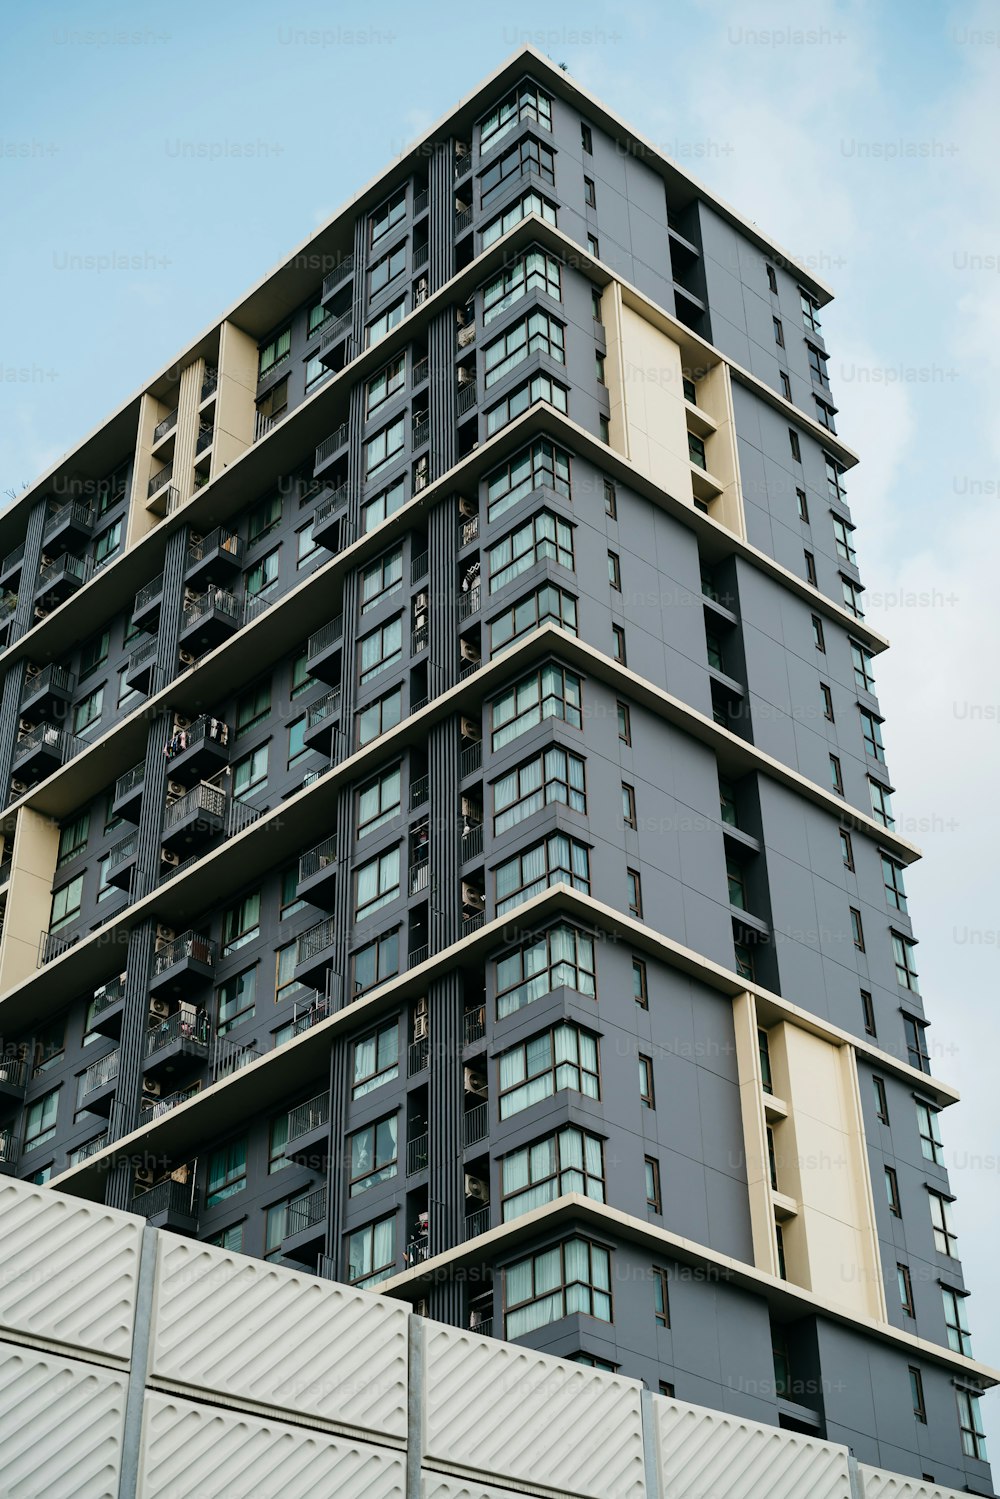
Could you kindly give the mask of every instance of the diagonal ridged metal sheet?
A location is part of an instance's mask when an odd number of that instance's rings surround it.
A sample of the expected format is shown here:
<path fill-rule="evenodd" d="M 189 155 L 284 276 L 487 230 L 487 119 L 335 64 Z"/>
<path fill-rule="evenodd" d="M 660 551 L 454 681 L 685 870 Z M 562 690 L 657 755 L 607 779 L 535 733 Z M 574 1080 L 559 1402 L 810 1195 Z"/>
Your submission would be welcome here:
<path fill-rule="evenodd" d="M 641 1499 L 645 1495 L 639 1387 L 636 1382 L 592 1370 L 519 1347 L 429 1322 L 426 1326 L 426 1414 L 425 1461 L 492 1473 L 533 1490 L 540 1487 L 595 1499 Z"/>
<path fill-rule="evenodd" d="M 149 1377 L 188 1389 L 218 1392 L 228 1401 L 292 1413 L 299 1420 L 316 1421 L 405 1441 L 407 1433 L 407 1308 L 400 1303 L 164 1233 L 159 1235 L 154 1326 Z"/>
<path fill-rule="evenodd" d="M 962 1499 L 962 1491 L 859 1464 L 859 1473 L 864 1499 Z"/>
<path fill-rule="evenodd" d="M 388 1499 L 405 1499 L 405 1457 L 401 1452 L 360 1441 L 209 1406 L 154 1391 L 146 1391 L 136 1499 L 270 1499 Z"/>
<path fill-rule="evenodd" d="M 534 1499 L 523 1489 L 499 1488 L 468 1480 L 424 1470 L 422 1474 L 421 1499 Z"/>
<path fill-rule="evenodd" d="M 846 1448 L 716 1411 L 692 1406 L 656 1395 L 654 1405 L 661 1489 L 671 1499 L 814 1499 L 852 1499 Z"/>
<path fill-rule="evenodd" d="M 0 1179 L 0 1327 L 46 1342 L 54 1342 L 124 1363 L 130 1358 L 142 1224 L 137 1217 L 17 1181 Z"/>
<path fill-rule="evenodd" d="M 98 1367 L 30 1348 L 0 1342 L 0 1491 L 5 1499 L 118 1499 L 127 1381 L 126 1373 Z"/>

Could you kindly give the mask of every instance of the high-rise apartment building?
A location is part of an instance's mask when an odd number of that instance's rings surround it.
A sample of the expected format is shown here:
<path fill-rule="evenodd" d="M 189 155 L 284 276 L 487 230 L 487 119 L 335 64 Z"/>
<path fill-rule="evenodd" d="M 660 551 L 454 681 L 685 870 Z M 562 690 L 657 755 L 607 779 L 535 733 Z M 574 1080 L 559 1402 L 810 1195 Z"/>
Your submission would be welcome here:
<path fill-rule="evenodd" d="M 432 1318 L 643 1379 L 651 1390 L 849 1444 L 861 1461 L 991 1494 L 978 1403 L 994 1374 L 974 1359 L 939 1116 L 956 1091 L 932 1073 L 904 875 L 917 850 L 895 828 L 875 677 L 884 639 L 867 624 L 847 492 L 855 456 L 837 433 L 821 320 L 829 289 L 534 50 L 516 54 L 0 516 L 2 873 L 0 1151 L 5 1172 L 136 1212 L 173 1231 L 405 1298 Z"/>

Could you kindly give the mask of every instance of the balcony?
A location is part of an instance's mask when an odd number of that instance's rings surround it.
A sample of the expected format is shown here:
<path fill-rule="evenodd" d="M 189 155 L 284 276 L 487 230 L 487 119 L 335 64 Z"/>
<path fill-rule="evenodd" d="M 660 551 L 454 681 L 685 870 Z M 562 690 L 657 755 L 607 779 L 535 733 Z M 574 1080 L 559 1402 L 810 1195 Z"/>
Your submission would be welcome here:
<path fill-rule="evenodd" d="M 73 595 L 87 580 L 90 574 L 90 567 L 83 559 L 67 551 L 60 555 L 43 561 L 39 568 L 36 594 L 44 594 L 53 608 Z"/>
<path fill-rule="evenodd" d="M 412 863 L 409 870 L 409 892 L 411 896 L 417 895 L 427 889 L 429 881 L 429 859 L 425 858 Z"/>
<path fill-rule="evenodd" d="M 140 644 L 129 656 L 125 677 L 127 686 L 144 694 L 150 693 L 156 669 L 159 639 L 156 635 Z"/>
<path fill-rule="evenodd" d="M 28 1066 L 25 1057 L 0 1057 L 0 1109 L 9 1114 L 23 1100 L 28 1074 Z"/>
<path fill-rule="evenodd" d="M 466 1112 L 463 1117 L 463 1146 L 467 1148 L 480 1143 L 488 1137 L 489 1130 L 488 1111 L 488 1104 L 484 1101 Z"/>
<path fill-rule="evenodd" d="M 158 1098 L 143 1097 L 140 1102 L 140 1124 L 148 1123 L 168 1113 L 200 1092 L 200 1083 L 196 1083 L 166 1096 Z"/>
<path fill-rule="evenodd" d="M 79 1087 L 79 1106 L 104 1117 L 109 1117 L 116 1092 L 119 1067 L 120 1052 L 116 1049 L 91 1064 L 82 1075 Z"/>
<path fill-rule="evenodd" d="M 479 536 L 479 514 L 463 515 L 460 510 L 459 517 L 459 546 L 463 547 L 477 540 Z"/>
<path fill-rule="evenodd" d="M 490 1227 L 490 1208 L 488 1203 L 474 1212 L 466 1215 L 465 1224 L 465 1239 L 469 1240 L 487 1232 Z"/>
<path fill-rule="evenodd" d="M 336 687 L 318 702 L 310 707 L 307 714 L 307 725 L 303 736 L 305 744 L 310 748 L 331 756 L 333 736 L 339 722 L 341 703 L 341 689 Z"/>
<path fill-rule="evenodd" d="M 225 528 L 217 527 L 202 539 L 191 538 L 185 565 L 185 582 L 193 586 L 202 586 L 229 578 L 242 571 L 244 556 L 244 544 L 237 534 Z"/>
<path fill-rule="evenodd" d="M 484 846 L 484 832 L 482 824 L 474 824 L 463 831 L 461 842 L 461 858 L 463 863 L 482 858 Z"/>
<path fill-rule="evenodd" d="M 153 630 L 157 629 L 163 594 L 164 578 L 162 572 L 137 592 L 133 605 L 132 622 L 139 628 Z"/>
<path fill-rule="evenodd" d="M 297 938 L 295 977 L 300 982 L 315 982 L 321 978 L 334 957 L 338 934 L 338 926 L 333 918 L 327 917 Z"/>
<path fill-rule="evenodd" d="M 25 544 L 21 543 L 5 555 L 0 563 L 0 585 L 7 585 L 13 583 L 20 577 L 25 553 Z"/>
<path fill-rule="evenodd" d="M 73 673 L 57 663 L 50 663 L 39 671 L 29 663 L 26 667 L 26 672 L 21 694 L 20 711 L 22 715 L 30 717 L 38 716 L 47 717 L 54 709 L 60 717 L 58 710 L 65 707 L 71 702 L 76 685 L 76 677 Z"/>
<path fill-rule="evenodd" d="M 171 514 L 180 505 L 180 493 L 177 488 L 168 484 L 158 489 L 147 501 L 146 508 L 153 514 L 161 517 Z"/>
<path fill-rule="evenodd" d="M 329 1093 L 324 1093 L 290 1109 L 288 1116 L 287 1139 L 284 1152 L 287 1159 L 312 1169 L 325 1169 L 329 1159 L 329 1138 L 330 1134 Z"/>
<path fill-rule="evenodd" d="M 414 416 L 411 428 L 411 452 L 415 451 L 428 442 L 430 425 L 428 416 Z"/>
<path fill-rule="evenodd" d="M 45 521 L 43 531 L 43 545 L 46 550 L 55 550 L 57 546 L 64 550 L 79 550 L 92 537 L 96 520 L 94 507 L 70 500 L 51 512 Z"/>
<path fill-rule="evenodd" d="M 417 967 L 428 959 L 430 952 L 429 943 L 423 943 L 409 948 L 407 959 L 408 970 Z"/>
<path fill-rule="evenodd" d="M 167 772 L 169 778 L 182 781 L 207 780 L 230 762 L 230 726 L 212 715 L 203 715 L 187 728 L 175 730 L 168 745 Z"/>
<path fill-rule="evenodd" d="M 5 631 L 12 621 L 16 612 L 18 601 L 18 594 L 7 590 L 0 598 L 0 632 Z"/>
<path fill-rule="evenodd" d="M 473 220 L 473 211 L 471 207 L 465 207 L 460 209 L 455 213 L 454 220 L 454 229 L 455 237 L 457 238 L 471 228 Z"/>
<path fill-rule="evenodd" d="M 353 312 L 349 310 L 329 323 L 324 329 L 319 350 L 319 357 L 325 363 L 334 364 L 336 352 L 339 345 L 350 336 L 353 324 Z"/>
<path fill-rule="evenodd" d="M 407 1141 L 406 1169 L 407 1176 L 414 1175 L 428 1167 L 428 1151 L 429 1135 L 425 1132 Z"/>
<path fill-rule="evenodd" d="M 183 1069 L 190 1071 L 207 1061 L 210 1036 L 210 1024 L 207 1012 L 186 1005 L 147 1030 L 144 1042 L 142 1067 L 145 1076 L 155 1079 L 159 1076 L 169 1075 Z"/>
<path fill-rule="evenodd" d="M 136 1195 L 131 1202 L 131 1211 L 143 1217 L 154 1227 L 184 1234 L 197 1234 L 198 1226 L 194 1181 L 182 1182 L 169 1178 Z"/>
<path fill-rule="evenodd" d="M 210 396 L 214 394 L 218 386 L 218 369 L 206 366 L 205 372 L 200 392 L 200 403 L 205 402 Z"/>
<path fill-rule="evenodd" d="M 146 770 L 145 762 L 142 761 L 118 778 L 115 784 L 112 800 L 112 814 L 133 823 L 138 824 L 140 817 Z"/>
<path fill-rule="evenodd" d="M 351 491 L 350 482 L 343 482 L 316 506 L 313 524 L 313 538 L 317 543 L 333 553 L 340 552 L 348 539 L 348 507 Z"/>
<path fill-rule="evenodd" d="M 427 624 L 423 624 L 411 631 L 411 636 L 410 645 L 411 655 L 416 655 L 427 649 L 429 641 L 429 628 Z"/>
<path fill-rule="evenodd" d="M 456 395 L 456 415 L 460 418 L 475 408 L 477 401 L 477 385 L 475 379 L 464 381 L 458 381 Z"/>
<path fill-rule="evenodd" d="M 425 1261 L 429 1256 L 429 1239 L 427 1234 L 423 1233 L 410 1238 L 405 1247 L 404 1255 L 406 1266 L 410 1268 Z"/>
<path fill-rule="evenodd" d="M 464 1043 L 467 1047 L 475 1044 L 485 1038 L 485 1004 L 481 1004 L 463 1013 L 463 1023 Z"/>
<path fill-rule="evenodd" d="M 147 502 L 152 502 L 166 487 L 170 485 L 173 477 L 173 463 L 169 462 L 150 477 L 147 487 Z"/>
<path fill-rule="evenodd" d="M 285 1233 L 282 1244 L 282 1255 L 314 1268 L 326 1234 L 327 1190 L 325 1185 L 288 1202 L 286 1210 Z"/>
<path fill-rule="evenodd" d="M 178 937 L 159 941 L 153 956 L 149 987 L 151 993 L 191 991 L 193 980 L 211 980 L 214 975 L 217 948 L 213 940 L 189 930 Z"/>
<path fill-rule="evenodd" d="M 190 791 L 165 807 L 161 840 L 163 846 L 173 851 L 193 852 L 195 848 L 221 833 L 225 829 L 228 798 L 226 792 L 205 782 L 201 782 Z"/>
<path fill-rule="evenodd" d="M 209 423 L 205 423 L 200 426 L 198 436 L 196 440 L 195 452 L 196 458 L 203 454 L 206 450 L 210 448 L 214 439 L 214 424 Z"/>
<path fill-rule="evenodd" d="M 297 884 L 297 895 L 324 909 L 332 910 L 338 864 L 336 835 L 331 835 L 300 857 Z"/>
<path fill-rule="evenodd" d="M 176 428 L 178 416 L 178 408 L 176 407 L 155 426 L 153 433 L 153 447 L 158 444 L 172 431 Z"/>
<path fill-rule="evenodd" d="M 315 450 L 314 467 L 314 473 L 317 477 L 322 470 L 329 462 L 346 448 L 348 440 L 348 425 L 345 421 L 329 436 L 320 443 Z"/>
<path fill-rule="evenodd" d="M 463 779 L 481 770 L 482 764 L 482 740 L 477 740 L 467 744 L 460 752 L 460 777 Z"/>
<path fill-rule="evenodd" d="M 125 976 L 121 975 L 95 991 L 89 1017 L 90 1029 L 109 1039 L 119 1040 L 121 1034 L 125 995 Z"/>
<path fill-rule="evenodd" d="M 80 747 L 80 741 L 67 731 L 59 729 L 53 723 L 43 722 L 28 730 L 19 731 L 13 750 L 12 769 L 16 777 L 23 780 L 37 781 L 52 773 L 74 755 Z"/>
<path fill-rule="evenodd" d="M 0 1131 L 0 1174 L 11 1175 L 15 1173 L 19 1157 L 19 1131 L 6 1129 Z"/>
<path fill-rule="evenodd" d="M 478 612 L 481 606 L 481 587 L 477 584 L 458 596 L 458 610 L 460 622 L 464 622 L 474 614 Z"/>
<path fill-rule="evenodd" d="M 339 287 L 353 275 L 354 269 L 354 254 L 347 254 L 324 278 L 322 289 L 321 299 L 324 303 L 333 293 Z"/>
<path fill-rule="evenodd" d="M 184 606 L 179 637 L 182 644 L 197 656 L 212 650 L 234 634 L 242 625 L 244 618 L 243 599 L 224 588 L 213 586 L 198 596 L 187 600 Z"/>
<path fill-rule="evenodd" d="M 412 1076 L 427 1068 L 429 1061 L 429 1038 L 425 1036 L 409 1044 L 408 1053 L 407 1075 Z"/>
<path fill-rule="evenodd" d="M 135 829 L 114 844 L 108 852 L 105 878 L 108 883 L 121 890 L 128 890 L 131 884 L 132 872 L 138 863 L 139 829 Z"/>
<path fill-rule="evenodd" d="M 309 676 L 337 687 L 342 678 L 343 615 L 337 615 L 308 639 L 307 654 Z"/>

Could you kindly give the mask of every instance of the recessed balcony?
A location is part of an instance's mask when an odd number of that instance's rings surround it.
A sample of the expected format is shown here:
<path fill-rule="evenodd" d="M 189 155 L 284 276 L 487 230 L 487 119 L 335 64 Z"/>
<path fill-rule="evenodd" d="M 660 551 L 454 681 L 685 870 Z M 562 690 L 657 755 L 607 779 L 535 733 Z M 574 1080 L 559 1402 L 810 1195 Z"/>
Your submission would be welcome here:
<path fill-rule="evenodd" d="M 191 537 L 185 567 L 185 582 L 193 586 L 230 578 L 242 571 L 245 547 L 238 534 L 219 526 L 202 538 Z"/>
<path fill-rule="evenodd" d="M 198 1222 L 193 1175 L 190 1182 L 181 1182 L 170 1178 L 155 1185 L 133 1197 L 130 1211 L 143 1217 L 151 1226 L 184 1234 L 197 1234 Z"/>
<path fill-rule="evenodd" d="M 228 801 L 227 793 L 219 788 L 205 782 L 201 782 L 183 796 L 167 804 L 164 814 L 161 842 L 164 847 L 172 851 L 191 852 L 224 830 Z"/>
<path fill-rule="evenodd" d="M 95 991 L 89 1014 L 89 1029 L 109 1039 L 119 1040 L 121 1034 L 125 995 L 125 974 L 114 979 Z"/>
<path fill-rule="evenodd" d="M 335 686 L 341 682 L 342 676 L 343 616 L 339 614 L 309 638 L 307 648 L 307 662 L 309 675 L 315 679 Z"/>
<path fill-rule="evenodd" d="M 348 443 L 348 422 L 343 422 L 325 439 L 316 448 L 314 458 L 314 474 L 317 478 L 336 457 L 344 452 Z"/>
<path fill-rule="evenodd" d="M 338 937 L 338 926 L 333 917 L 327 917 L 297 938 L 295 977 L 300 982 L 317 985 L 316 981 L 322 977 L 334 956 Z"/>
<path fill-rule="evenodd" d="M 167 762 L 168 778 L 182 781 L 205 780 L 229 763 L 231 731 L 229 725 L 212 715 L 203 715 L 187 728 L 175 730 L 168 745 Z"/>
<path fill-rule="evenodd" d="M 318 356 L 323 363 L 335 367 L 342 367 L 345 359 L 345 353 L 342 346 L 351 334 L 353 326 L 353 312 L 349 310 L 333 320 L 324 328 Z"/>
<path fill-rule="evenodd" d="M 330 1149 L 330 1127 L 329 1094 L 323 1093 L 291 1109 L 288 1115 L 287 1139 L 284 1152 L 286 1158 L 313 1169 L 325 1169 L 329 1159 Z"/>
<path fill-rule="evenodd" d="M 141 761 L 119 777 L 115 784 L 112 800 L 112 812 L 115 817 L 120 817 L 130 822 L 137 824 L 140 818 L 146 771 L 145 762 Z"/>
<path fill-rule="evenodd" d="M 19 1130 L 5 1129 L 0 1131 L 0 1174 L 7 1175 L 12 1175 L 16 1173 L 19 1156 Z"/>
<path fill-rule="evenodd" d="M 144 694 L 149 694 L 156 669 L 159 638 L 155 636 L 143 642 L 131 652 L 126 669 L 125 678 L 127 686 Z"/>
<path fill-rule="evenodd" d="M 306 729 L 303 736 L 304 742 L 308 747 L 329 756 L 332 751 L 333 734 L 339 724 L 341 704 L 341 689 L 337 687 L 308 709 Z"/>
<path fill-rule="evenodd" d="M 233 635 L 243 623 L 243 600 L 231 592 L 219 587 L 211 587 L 202 594 L 186 601 L 181 620 L 180 641 L 188 649 L 199 655 L 211 650 Z"/>
<path fill-rule="evenodd" d="M 52 510 L 45 521 L 43 529 L 43 546 L 47 551 L 79 549 L 92 537 L 96 521 L 95 511 L 93 506 L 74 501 L 69 501 Z"/>
<path fill-rule="evenodd" d="M 211 1031 L 207 1012 L 188 1005 L 183 1006 L 148 1029 L 144 1040 L 142 1068 L 144 1077 L 162 1085 L 161 1077 L 175 1074 L 199 1068 L 207 1060 Z M 149 1097 L 149 1084 L 144 1082 L 144 1090 Z"/>
<path fill-rule="evenodd" d="M 155 426 L 153 433 L 152 445 L 154 450 L 171 434 L 175 432 L 178 418 L 178 408 L 176 407 Z"/>
<path fill-rule="evenodd" d="M 354 254 L 348 254 L 340 260 L 336 266 L 324 277 L 322 289 L 321 300 L 325 303 L 341 285 L 345 283 L 354 273 Z"/>
<path fill-rule="evenodd" d="M 89 566 L 83 559 L 68 552 L 55 557 L 45 557 L 39 568 L 36 594 L 43 594 L 53 607 L 63 602 L 81 588 L 89 576 Z"/>
<path fill-rule="evenodd" d="M 163 594 L 164 578 L 162 572 L 137 592 L 133 605 L 132 622 L 139 628 L 153 630 L 157 629 Z"/>
<path fill-rule="evenodd" d="M 75 674 L 57 663 L 52 662 L 40 669 L 28 663 L 23 684 L 20 707 L 21 714 L 30 717 L 46 717 L 71 703 L 76 684 Z"/>
<path fill-rule="evenodd" d="M 149 991 L 156 994 L 189 991 L 200 981 L 208 981 L 214 977 L 217 948 L 213 940 L 189 930 L 179 936 L 158 939 L 153 958 L 149 983 Z"/>
<path fill-rule="evenodd" d="M 91 1063 L 80 1079 L 78 1098 L 80 1107 L 104 1117 L 109 1117 L 116 1093 L 119 1068 L 120 1053 L 117 1049 Z"/>
<path fill-rule="evenodd" d="M 147 502 L 151 508 L 157 503 L 161 503 L 160 497 L 171 483 L 173 476 L 173 462 L 168 462 L 150 477 L 147 487 Z"/>
<path fill-rule="evenodd" d="M 327 910 L 332 910 L 337 879 L 338 860 L 337 855 L 337 836 L 333 834 L 300 857 L 297 884 L 297 896 Z"/>
<path fill-rule="evenodd" d="M 313 539 L 319 545 L 334 553 L 339 552 L 345 544 L 349 501 L 351 491 L 349 482 L 344 482 L 334 489 L 317 505 L 313 522 Z"/>
<path fill-rule="evenodd" d="M 285 1235 L 282 1244 L 282 1255 L 305 1265 L 314 1267 L 325 1240 L 327 1208 L 327 1190 L 325 1185 L 288 1202 L 286 1210 Z"/>

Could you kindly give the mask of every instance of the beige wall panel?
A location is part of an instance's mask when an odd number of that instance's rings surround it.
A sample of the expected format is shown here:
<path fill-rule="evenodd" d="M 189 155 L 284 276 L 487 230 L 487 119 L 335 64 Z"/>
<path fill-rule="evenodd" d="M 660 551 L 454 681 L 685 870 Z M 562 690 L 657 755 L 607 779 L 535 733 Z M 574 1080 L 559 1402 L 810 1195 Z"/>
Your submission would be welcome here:
<path fill-rule="evenodd" d="M 39 943 L 43 932 L 48 930 L 51 912 L 51 894 L 57 856 L 59 832 L 57 825 L 49 819 L 27 808 L 22 808 L 18 814 L 14 840 L 3 933 L 0 943 L 0 992 L 33 975 L 38 966 Z"/>

